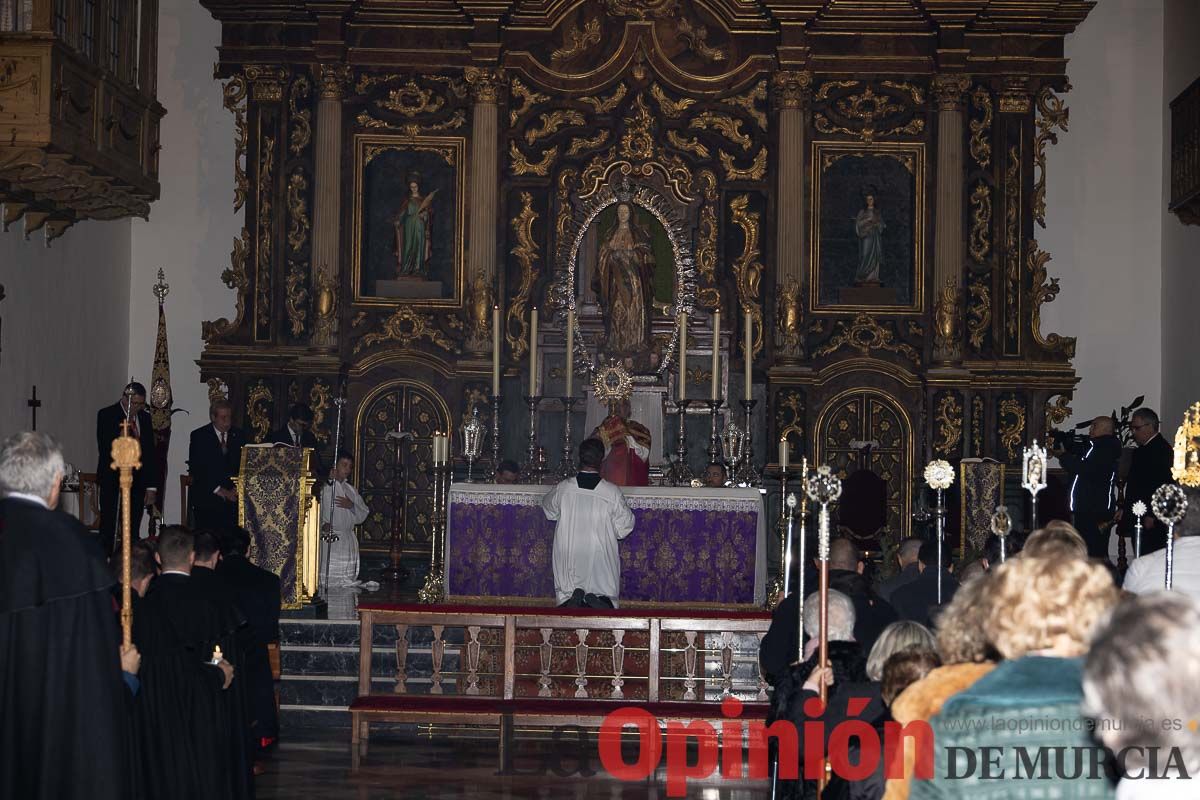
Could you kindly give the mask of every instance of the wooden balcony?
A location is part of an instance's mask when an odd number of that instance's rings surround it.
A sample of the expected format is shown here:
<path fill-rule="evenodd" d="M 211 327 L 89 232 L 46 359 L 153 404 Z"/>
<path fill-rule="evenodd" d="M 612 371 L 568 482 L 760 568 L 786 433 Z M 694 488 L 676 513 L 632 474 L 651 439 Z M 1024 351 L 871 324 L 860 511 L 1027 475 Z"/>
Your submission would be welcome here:
<path fill-rule="evenodd" d="M 5 230 L 23 218 L 25 236 L 42 229 L 48 243 L 81 219 L 148 218 L 150 202 L 158 198 L 159 123 L 165 111 L 156 100 L 157 0 L 0 0 L 0 218 Z"/>
<path fill-rule="evenodd" d="M 1171 115 L 1171 190 L 1169 210 L 1178 216 L 1184 224 L 1200 225 L 1200 79 L 1198 79 L 1170 103 Z"/>

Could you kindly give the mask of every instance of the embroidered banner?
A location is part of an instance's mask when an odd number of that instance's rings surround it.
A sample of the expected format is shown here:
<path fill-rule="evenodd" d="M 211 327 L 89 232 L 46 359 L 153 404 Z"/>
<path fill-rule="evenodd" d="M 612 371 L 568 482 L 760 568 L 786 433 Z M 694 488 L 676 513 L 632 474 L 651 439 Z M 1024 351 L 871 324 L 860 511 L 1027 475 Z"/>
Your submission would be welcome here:
<path fill-rule="evenodd" d="M 298 577 L 301 569 L 300 558 L 301 523 L 299 502 L 303 464 L 303 450 L 292 447 L 247 446 L 243 448 L 239 485 L 239 522 L 251 535 L 250 559 L 254 563 L 279 575 L 284 608 L 298 608 L 302 602 L 302 587 Z"/>

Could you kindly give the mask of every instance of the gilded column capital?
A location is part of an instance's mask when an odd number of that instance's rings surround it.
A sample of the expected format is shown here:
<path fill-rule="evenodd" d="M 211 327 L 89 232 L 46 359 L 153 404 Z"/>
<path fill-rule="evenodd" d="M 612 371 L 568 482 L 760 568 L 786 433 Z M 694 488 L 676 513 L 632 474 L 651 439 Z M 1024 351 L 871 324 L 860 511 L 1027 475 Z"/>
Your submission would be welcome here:
<path fill-rule="evenodd" d="M 970 84 L 969 76 L 959 73 L 944 73 L 933 76 L 931 89 L 939 111 L 948 110 L 961 110 L 965 101 L 965 96 Z"/>
<path fill-rule="evenodd" d="M 251 98 L 257 101 L 279 103 L 283 98 L 283 86 L 289 75 L 289 70 L 283 67 L 268 65 L 247 65 L 245 69 L 245 76 L 251 88 Z"/>
<path fill-rule="evenodd" d="M 811 96 L 811 89 L 813 77 L 811 71 L 782 71 L 774 73 L 771 77 L 772 99 L 776 110 L 791 109 L 801 109 L 806 106 Z"/>
<path fill-rule="evenodd" d="M 1020 77 L 1010 77 L 1003 80 L 999 101 L 999 111 L 1003 114 L 1028 114 L 1032 109 L 1032 100 L 1027 79 Z"/>
<path fill-rule="evenodd" d="M 479 104 L 498 104 L 505 87 L 506 81 L 502 72 L 494 69 L 469 66 L 464 69 L 464 77 L 470 88 L 473 101 Z"/>
<path fill-rule="evenodd" d="M 322 63 L 318 65 L 319 95 L 321 99 L 341 100 L 344 95 L 347 87 L 351 80 L 351 70 L 349 65 L 341 63 Z"/>

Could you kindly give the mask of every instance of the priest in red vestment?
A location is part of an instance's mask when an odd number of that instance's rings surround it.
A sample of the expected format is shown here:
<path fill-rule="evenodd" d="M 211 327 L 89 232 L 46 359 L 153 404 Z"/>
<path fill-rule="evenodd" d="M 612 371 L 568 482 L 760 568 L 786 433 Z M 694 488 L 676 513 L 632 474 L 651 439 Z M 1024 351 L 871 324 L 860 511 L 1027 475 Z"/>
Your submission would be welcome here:
<path fill-rule="evenodd" d="M 630 419 L 631 405 L 627 398 L 610 404 L 610 414 L 595 430 L 593 437 L 599 439 L 605 445 L 605 455 L 600 474 L 606 480 L 618 486 L 649 486 L 649 462 L 651 442 L 651 432 L 642 424 Z"/>

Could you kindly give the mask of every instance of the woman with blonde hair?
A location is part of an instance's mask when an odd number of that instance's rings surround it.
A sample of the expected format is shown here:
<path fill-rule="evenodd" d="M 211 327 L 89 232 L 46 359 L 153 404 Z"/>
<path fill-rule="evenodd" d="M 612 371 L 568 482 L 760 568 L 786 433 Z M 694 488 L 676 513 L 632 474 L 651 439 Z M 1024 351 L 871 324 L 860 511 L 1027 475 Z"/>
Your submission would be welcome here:
<path fill-rule="evenodd" d="M 882 680 L 885 662 L 894 654 L 912 648 L 917 648 L 933 650 L 935 646 L 934 635 L 924 626 L 914 621 L 899 621 L 890 624 L 882 631 L 869 653 L 866 666 L 867 677 L 873 682 L 878 683 Z"/>

